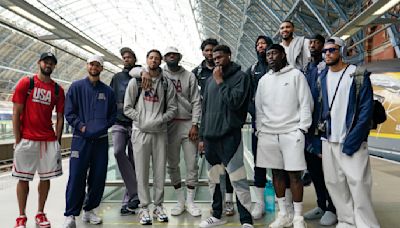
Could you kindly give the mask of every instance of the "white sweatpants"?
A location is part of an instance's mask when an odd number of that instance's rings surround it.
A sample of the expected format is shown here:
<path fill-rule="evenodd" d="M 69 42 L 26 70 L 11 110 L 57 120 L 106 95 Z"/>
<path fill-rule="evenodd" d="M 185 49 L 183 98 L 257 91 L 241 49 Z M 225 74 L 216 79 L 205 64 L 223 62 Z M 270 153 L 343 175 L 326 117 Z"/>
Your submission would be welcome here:
<path fill-rule="evenodd" d="M 147 207 L 151 203 L 149 187 L 149 176 L 150 160 L 152 164 L 153 178 L 153 193 L 154 205 L 161 205 L 164 200 L 164 186 L 165 180 L 166 160 L 167 138 L 167 132 L 153 133 L 144 133 L 137 129 L 132 131 L 132 140 L 136 173 L 138 191 L 138 195 L 140 202 L 140 207 Z"/>
<path fill-rule="evenodd" d="M 371 189 L 372 181 L 370 165 L 367 142 L 363 143 L 358 151 L 351 156 L 349 156 L 342 152 L 343 144 L 327 142 L 328 141 L 322 141 L 322 160 L 326 186 L 336 208 L 339 224 L 343 223 L 347 225 L 347 227 L 368 228 L 376 228 L 380 227 L 375 215 L 372 204 L 371 195 Z"/>
<path fill-rule="evenodd" d="M 198 180 L 198 169 L 199 171 L 198 163 L 197 142 L 194 142 L 189 139 L 189 132 L 192 126 L 192 120 L 175 120 L 168 124 L 168 136 L 167 169 L 168 173 L 171 179 L 172 185 L 178 185 L 181 181 L 181 174 L 179 165 L 181 160 L 180 153 L 182 147 L 186 168 L 186 185 L 191 186 L 197 186 Z"/>

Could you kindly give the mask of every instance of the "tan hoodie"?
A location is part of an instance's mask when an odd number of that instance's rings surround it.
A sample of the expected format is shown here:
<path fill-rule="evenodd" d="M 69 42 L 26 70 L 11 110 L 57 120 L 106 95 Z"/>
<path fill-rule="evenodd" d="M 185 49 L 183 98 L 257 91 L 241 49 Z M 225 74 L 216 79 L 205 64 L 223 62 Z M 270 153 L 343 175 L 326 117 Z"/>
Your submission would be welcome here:
<path fill-rule="evenodd" d="M 201 108 L 201 101 L 200 94 L 196 77 L 192 72 L 188 71 L 181 66 L 179 71 L 176 72 L 170 71 L 166 64 L 164 67 L 164 75 L 172 81 L 175 86 L 177 97 L 178 113 L 175 119 L 182 120 L 191 120 L 193 124 L 200 124 Z"/>
<path fill-rule="evenodd" d="M 157 78 L 153 78 L 152 88 L 149 90 L 142 90 L 136 106 L 135 103 L 138 90 L 136 77 L 131 79 L 126 89 L 124 101 L 124 114 L 128 117 L 133 120 L 133 128 L 137 128 L 141 131 L 150 133 L 155 132 L 167 132 L 167 122 L 171 120 L 175 117 L 177 112 L 176 94 L 173 82 L 161 73 Z M 167 86 L 167 94 L 164 94 L 164 86 Z M 164 114 L 164 106 L 166 104 L 166 111 Z M 162 81 L 160 77 L 164 77 Z M 163 100 L 167 99 L 166 102 Z"/>

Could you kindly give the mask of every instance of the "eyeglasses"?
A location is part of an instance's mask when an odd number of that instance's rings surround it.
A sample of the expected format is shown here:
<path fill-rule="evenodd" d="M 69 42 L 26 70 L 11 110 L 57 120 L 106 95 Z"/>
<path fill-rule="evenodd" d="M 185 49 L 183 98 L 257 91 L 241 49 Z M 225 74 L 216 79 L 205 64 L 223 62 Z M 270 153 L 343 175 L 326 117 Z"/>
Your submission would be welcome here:
<path fill-rule="evenodd" d="M 340 49 L 337 48 L 326 48 L 328 49 L 324 49 L 323 48 L 322 53 L 330 52 L 328 53 L 333 53 L 338 50 Z"/>

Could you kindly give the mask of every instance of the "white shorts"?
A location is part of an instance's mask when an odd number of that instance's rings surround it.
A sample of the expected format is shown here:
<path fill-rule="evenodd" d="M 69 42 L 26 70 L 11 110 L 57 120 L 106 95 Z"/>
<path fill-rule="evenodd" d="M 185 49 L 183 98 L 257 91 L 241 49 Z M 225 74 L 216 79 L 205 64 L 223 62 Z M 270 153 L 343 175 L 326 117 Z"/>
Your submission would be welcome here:
<path fill-rule="evenodd" d="M 62 170 L 61 157 L 60 146 L 58 141 L 33 141 L 25 139 L 22 139 L 19 144 L 16 145 L 14 152 L 14 156 L 12 176 L 17 178 L 21 180 L 29 181 L 33 180 L 34 175 L 36 171 L 37 171 L 41 180 L 47 180 L 62 175 Z"/>
<path fill-rule="evenodd" d="M 275 169 L 280 169 L 288 171 L 301 171 L 306 169 L 306 165 L 304 153 L 305 140 L 305 136 L 300 130 L 296 130 L 288 133 L 282 134 L 271 134 L 259 132 L 258 136 L 257 153 L 256 166 L 259 167 Z"/>

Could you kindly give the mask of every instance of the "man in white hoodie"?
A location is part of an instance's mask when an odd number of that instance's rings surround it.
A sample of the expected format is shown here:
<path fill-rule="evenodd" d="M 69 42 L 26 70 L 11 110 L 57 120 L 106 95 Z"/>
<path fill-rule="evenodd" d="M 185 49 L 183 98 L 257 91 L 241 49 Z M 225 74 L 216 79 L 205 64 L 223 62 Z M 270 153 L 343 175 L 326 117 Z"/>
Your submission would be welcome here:
<path fill-rule="evenodd" d="M 303 187 L 301 180 L 301 172 L 306 169 L 306 164 L 304 156 L 305 134 L 310 126 L 312 119 L 311 111 L 312 107 L 312 96 L 306 79 L 300 71 L 287 64 L 285 52 L 284 48 L 278 44 L 273 44 L 268 49 L 266 56 L 270 70 L 265 77 L 260 78 L 255 98 L 256 112 L 256 126 L 258 138 L 258 143 L 257 148 L 258 154 L 256 164 L 257 167 L 271 168 L 273 173 L 273 181 L 279 207 L 279 212 L 275 221 L 268 226 L 271 228 L 278 228 L 287 227 L 293 225 L 294 228 L 304 228 L 305 224 L 302 214 L 302 209 Z M 293 219 L 288 215 L 287 208 L 285 204 L 286 172 L 288 173 L 294 202 L 294 217 Z"/>
<path fill-rule="evenodd" d="M 134 150 L 134 159 L 136 171 L 136 177 L 138 185 L 138 194 L 140 202 L 139 221 L 142 225 L 148 225 L 152 224 L 148 207 L 151 203 L 149 189 L 149 178 L 150 158 L 152 162 L 153 178 L 154 203 L 155 207 L 153 211 L 154 217 L 160 222 L 168 222 L 168 218 L 162 204 L 164 200 L 164 190 L 166 159 L 167 141 L 167 122 L 172 120 L 175 117 L 177 109 L 175 89 L 172 82 L 163 75 L 163 72 L 159 66 L 161 64 L 162 56 L 158 50 L 150 50 L 146 55 L 147 68 L 133 68 L 130 72 L 134 78 L 130 80 L 125 93 L 124 106 L 124 114 L 133 121 L 132 128 L 132 142 Z M 141 74 L 150 78 L 151 84 L 142 86 L 138 77 Z M 138 75 L 134 75 L 136 70 Z"/>
<path fill-rule="evenodd" d="M 168 138 L 167 169 L 177 196 L 177 204 L 171 210 L 171 215 L 180 215 L 186 210 L 193 216 L 201 216 L 201 209 L 194 203 L 195 189 L 198 182 L 198 155 L 197 151 L 198 137 L 201 109 L 201 100 L 197 80 L 194 74 L 178 64 L 183 57 L 176 47 L 168 47 L 165 52 L 164 57 L 166 64 L 164 67 L 165 76 L 169 78 L 173 83 L 175 87 L 177 95 L 178 114 L 172 121 L 168 123 L 168 135 L 173 136 Z M 187 197 L 185 201 L 185 193 L 182 187 L 182 183 L 179 164 L 180 164 L 180 158 L 181 146 L 184 154 L 184 159 L 186 166 L 186 177 Z"/>

